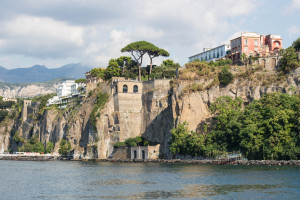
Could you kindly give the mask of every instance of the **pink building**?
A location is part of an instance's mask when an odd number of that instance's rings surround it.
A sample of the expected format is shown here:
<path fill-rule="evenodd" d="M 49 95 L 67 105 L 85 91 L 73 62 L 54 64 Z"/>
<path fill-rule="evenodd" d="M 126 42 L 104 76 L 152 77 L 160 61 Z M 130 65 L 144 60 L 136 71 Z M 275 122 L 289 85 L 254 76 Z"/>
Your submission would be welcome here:
<path fill-rule="evenodd" d="M 248 56 L 252 55 L 253 56 L 258 54 L 262 56 L 267 56 L 270 52 L 271 54 L 282 49 L 282 40 L 280 36 L 278 35 L 272 35 L 270 34 L 266 36 L 258 34 L 259 33 L 250 32 L 246 32 L 241 34 L 241 36 L 231 40 L 230 42 L 231 46 L 231 53 L 229 57 L 233 60 L 234 63 L 240 63 L 241 59 L 241 55 L 244 53 Z"/>

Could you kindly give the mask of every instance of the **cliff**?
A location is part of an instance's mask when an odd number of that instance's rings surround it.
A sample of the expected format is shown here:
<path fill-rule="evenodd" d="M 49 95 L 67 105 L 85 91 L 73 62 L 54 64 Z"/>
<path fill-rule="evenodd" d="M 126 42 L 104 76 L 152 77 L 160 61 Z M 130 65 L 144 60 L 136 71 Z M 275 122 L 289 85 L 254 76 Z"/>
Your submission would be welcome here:
<path fill-rule="evenodd" d="M 59 84 L 58 83 L 54 83 L 48 82 L 50 83 L 22 83 L 18 84 L 18 83 L 13 84 L 7 83 L 0 83 L 0 96 L 8 98 L 17 97 L 33 97 L 39 95 L 43 95 L 51 93 L 55 93 L 57 88 L 59 87 Z"/>
<path fill-rule="evenodd" d="M 84 158 L 107 158 L 112 156 L 114 142 L 123 141 L 129 137 L 142 136 L 152 142 L 160 143 L 160 155 L 168 159 L 169 149 L 170 130 L 186 120 L 190 130 L 198 131 L 202 122 L 208 122 L 212 116 L 209 110 L 209 105 L 215 101 L 218 97 L 226 95 L 233 97 L 242 97 L 245 105 L 254 100 L 261 98 L 265 93 L 273 92 L 294 93 L 300 90 L 300 68 L 285 75 L 275 71 L 259 70 L 247 73 L 238 67 L 231 69 L 235 76 L 234 81 L 225 87 L 220 87 L 215 78 L 217 71 L 212 74 L 200 75 L 185 69 L 180 72 L 178 79 L 168 80 L 157 80 L 142 82 L 115 79 L 110 83 L 103 83 L 88 97 L 79 105 L 64 110 L 52 109 L 30 113 L 25 121 L 19 119 L 9 120 L 0 124 L 0 151 L 11 149 L 15 152 L 22 142 L 16 142 L 14 138 L 15 134 L 28 141 L 33 135 L 37 135 L 43 144 L 51 140 L 55 145 L 54 152 L 58 151 L 61 138 L 71 142 L 71 147 L 75 159 Z M 109 97 L 105 106 L 93 111 L 99 94 L 107 91 Z M 128 86 L 128 91 L 123 93 L 124 85 Z M 92 115 L 96 118 L 95 125 L 92 121 Z M 135 92 L 134 88 L 139 88 Z"/>

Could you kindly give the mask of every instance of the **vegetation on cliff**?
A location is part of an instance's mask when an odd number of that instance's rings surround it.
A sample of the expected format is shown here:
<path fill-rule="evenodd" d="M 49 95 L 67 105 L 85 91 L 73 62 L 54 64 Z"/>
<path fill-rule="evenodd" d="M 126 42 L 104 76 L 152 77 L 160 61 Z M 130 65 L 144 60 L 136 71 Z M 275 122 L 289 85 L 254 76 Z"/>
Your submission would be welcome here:
<path fill-rule="evenodd" d="M 91 75 L 105 80 L 111 80 L 112 77 L 122 77 L 134 79 L 137 77 L 141 80 L 149 80 L 149 78 L 164 78 L 162 77 L 170 78 L 175 76 L 175 72 L 176 68 L 180 67 L 178 63 L 174 63 L 173 60 L 165 60 L 160 67 L 153 65 L 153 59 L 156 57 L 162 56 L 166 57 L 170 54 L 165 50 L 160 48 L 149 42 L 145 41 L 137 41 L 129 44 L 120 50 L 123 52 L 127 52 L 131 53 L 132 57 L 121 56 L 121 57 L 114 59 L 110 59 L 107 68 L 95 68 L 91 70 Z M 146 67 L 142 68 L 143 56 L 148 55 L 150 60 L 150 64 Z"/>
<path fill-rule="evenodd" d="M 132 138 L 128 138 L 123 142 L 116 142 L 114 145 L 114 147 L 119 148 L 119 147 L 123 147 L 127 146 L 127 147 L 144 146 L 151 145 L 155 145 L 158 143 L 151 142 L 147 140 L 144 137 L 139 136 Z"/>
<path fill-rule="evenodd" d="M 138 76 L 139 80 L 142 80 L 142 72 L 141 67 L 143 60 L 143 56 L 147 53 L 150 59 L 150 69 L 149 71 L 151 75 L 152 69 L 152 62 L 153 58 L 160 56 L 169 56 L 169 54 L 166 50 L 159 48 L 153 44 L 149 42 L 145 41 L 136 41 L 138 42 L 134 42 L 127 45 L 123 48 L 122 47 L 121 52 L 130 52 L 138 66 Z"/>
<path fill-rule="evenodd" d="M 174 154 L 187 154 L 197 156 L 213 157 L 230 152 L 240 152 L 249 159 L 272 159 L 279 160 L 300 159 L 300 96 L 293 95 L 273 93 L 266 95 L 259 100 L 256 100 L 243 109 L 241 98 L 233 99 L 227 96 L 221 97 L 211 106 L 212 113 L 216 114 L 213 130 L 209 133 L 202 132 L 202 133 L 189 132 L 185 122 L 172 130 L 170 151 Z"/>
<path fill-rule="evenodd" d="M 37 152 L 41 153 L 46 151 L 45 150 L 44 146 L 41 141 L 40 143 L 38 136 L 37 138 L 36 134 L 34 137 L 33 135 L 29 141 L 22 141 L 25 143 L 20 147 L 19 147 L 18 151 L 21 152 Z"/>
<path fill-rule="evenodd" d="M 9 117 L 9 112 L 5 109 L 11 109 L 16 107 L 18 106 L 14 104 L 16 103 L 12 101 L 3 101 L 3 97 L 0 96 L 0 124 L 8 115 Z M 14 117 L 13 115 L 14 111 L 12 113 L 11 111 L 11 116 Z"/>
<path fill-rule="evenodd" d="M 97 118 L 101 116 L 100 115 L 99 111 L 104 108 L 105 104 L 109 101 L 109 97 L 108 93 L 99 92 L 96 97 L 95 104 L 91 113 L 90 117 L 90 121 L 94 129 L 95 130 L 96 130 L 96 126 Z"/>
<path fill-rule="evenodd" d="M 67 140 L 62 139 L 59 144 L 60 144 L 60 149 L 59 147 L 58 153 L 62 155 L 67 155 L 71 150 L 71 145 L 70 141 L 65 141 Z"/>
<path fill-rule="evenodd" d="M 281 51 L 282 57 L 280 61 L 280 69 L 285 72 L 287 72 L 289 71 L 297 68 L 300 67 L 300 62 L 297 57 L 297 54 L 294 47 L 292 46 L 286 49 Z"/>
<path fill-rule="evenodd" d="M 299 52 L 300 50 L 300 37 L 299 37 L 293 42 L 292 46 L 295 50 L 295 51 Z"/>

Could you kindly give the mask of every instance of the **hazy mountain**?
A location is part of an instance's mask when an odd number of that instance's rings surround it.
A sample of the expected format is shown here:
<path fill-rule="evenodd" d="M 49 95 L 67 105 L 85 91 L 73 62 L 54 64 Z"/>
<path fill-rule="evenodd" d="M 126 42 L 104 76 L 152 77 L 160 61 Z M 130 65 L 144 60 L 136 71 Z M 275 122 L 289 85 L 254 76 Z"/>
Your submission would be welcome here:
<path fill-rule="evenodd" d="M 10 70 L 0 66 L 0 80 L 1 82 L 10 83 L 21 83 L 44 82 L 48 81 L 62 77 L 74 78 L 76 79 L 85 77 L 85 72 L 90 71 L 91 67 L 83 65 L 79 63 L 77 64 L 71 64 L 65 65 L 59 68 L 50 68 L 50 69 L 42 65 L 35 65 L 29 68 L 20 68 L 10 69 Z"/>

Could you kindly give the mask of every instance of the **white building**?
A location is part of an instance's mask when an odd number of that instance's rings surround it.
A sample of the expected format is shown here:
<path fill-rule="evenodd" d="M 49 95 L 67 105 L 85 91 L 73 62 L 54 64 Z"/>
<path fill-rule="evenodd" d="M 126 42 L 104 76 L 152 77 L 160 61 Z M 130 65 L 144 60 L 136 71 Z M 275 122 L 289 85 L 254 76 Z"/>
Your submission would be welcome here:
<path fill-rule="evenodd" d="M 230 53 L 230 45 L 228 44 L 223 44 L 223 45 L 213 48 L 203 48 L 203 52 L 200 53 L 189 57 L 189 62 L 194 61 L 192 60 L 198 59 L 201 61 L 208 61 L 206 62 L 214 61 L 218 59 L 223 58 Z"/>
<path fill-rule="evenodd" d="M 68 102 L 68 99 L 71 98 L 76 95 L 79 95 L 78 88 L 78 84 L 73 80 L 67 80 L 61 84 L 57 90 L 57 96 L 52 97 L 52 98 L 47 101 L 47 106 L 53 105 L 57 105 L 62 104 Z"/>
<path fill-rule="evenodd" d="M 69 96 L 73 94 L 77 94 L 78 93 L 77 88 L 78 88 L 78 84 L 73 80 L 68 80 L 64 82 L 59 86 L 59 88 L 57 90 L 57 96 L 60 97 Z"/>

